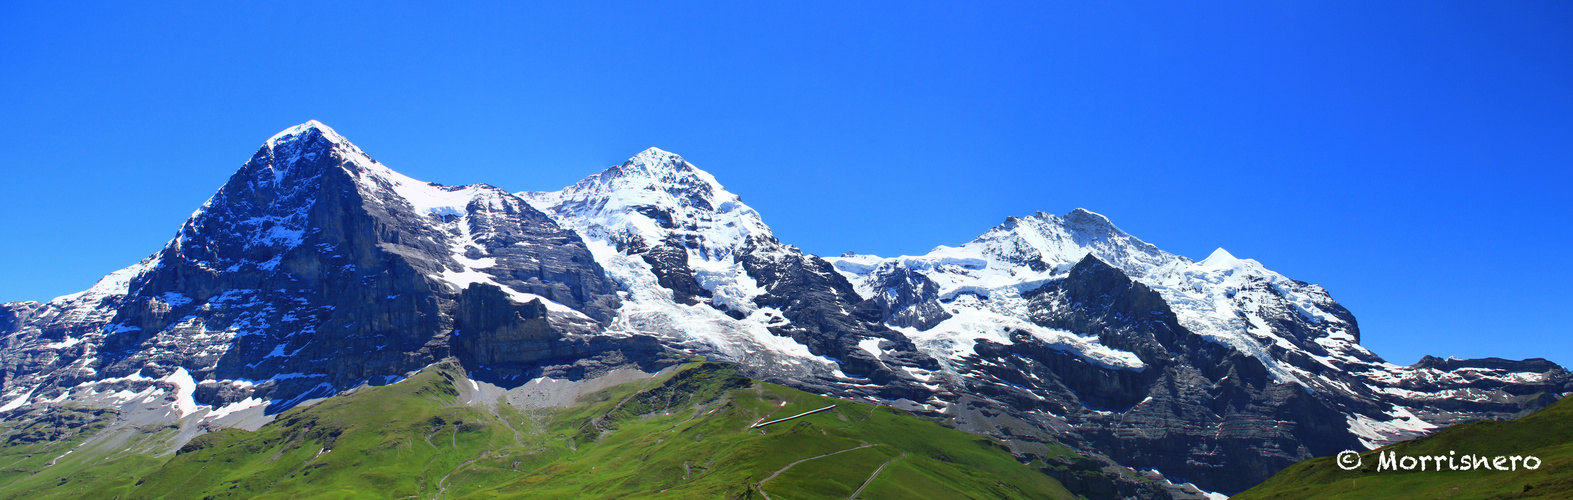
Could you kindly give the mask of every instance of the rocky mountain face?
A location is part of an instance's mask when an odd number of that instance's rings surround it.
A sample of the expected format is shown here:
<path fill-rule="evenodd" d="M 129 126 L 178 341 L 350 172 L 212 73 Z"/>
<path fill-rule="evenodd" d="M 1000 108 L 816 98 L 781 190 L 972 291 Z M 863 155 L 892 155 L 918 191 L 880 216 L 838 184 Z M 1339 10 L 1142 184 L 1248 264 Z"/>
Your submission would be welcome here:
<path fill-rule="evenodd" d="M 312 121 L 275 135 L 155 254 L 79 293 L 44 302 L 0 305 L 0 417 L 21 418 L 63 406 L 113 408 L 128 422 L 172 422 L 186 438 L 218 426 L 254 427 L 282 409 L 360 386 L 394 383 L 412 371 L 452 356 L 473 378 L 509 388 L 542 377 L 579 378 L 622 365 L 651 369 L 693 354 L 739 363 L 747 375 L 824 394 L 905 408 L 1006 440 L 1021 458 L 1045 458 L 1047 474 L 1091 497 L 1156 497 L 1165 493 L 1128 478 L 1135 467 L 1226 494 L 1243 490 L 1298 460 L 1407 439 L 1459 421 L 1516 416 L 1573 392 L 1573 376 L 1549 361 L 1426 359 L 1412 366 L 1394 366 L 1362 347 L 1356 319 L 1319 286 L 1290 279 L 1221 249 L 1201 262 L 1167 253 L 1120 230 L 1102 216 L 1086 210 L 1011 218 L 970 242 L 917 256 L 813 256 L 776 239 L 759 214 L 702 170 L 673 154 L 653 148 L 560 191 L 511 193 L 486 185 L 449 187 L 420 182 L 388 169 L 324 125 Z M 1099 460 L 1057 464 L 1054 442 L 1067 443 Z"/>
<path fill-rule="evenodd" d="M 890 258 L 851 254 L 829 260 L 868 297 L 910 297 L 909 301 L 890 301 L 890 310 L 944 311 L 931 326 L 902 328 L 923 350 L 943 363 L 963 388 L 947 411 L 965 429 L 1014 439 L 1021 452 L 1032 453 L 1035 438 L 1021 428 L 1050 430 L 1053 437 L 1131 467 L 1158 469 L 1168 477 L 1226 493 L 1242 491 L 1294 462 L 1347 449 L 1362 450 L 1421 435 L 1453 423 L 1484 418 L 1509 418 L 1545 405 L 1573 390 L 1573 376 L 1546 360 L 1426 360 L 1409 367 L 1390 364 L 1358 344 L 1360 333 L 1354 317 L 1318 286 L 1285 278 L 1252 260 L 1236 258 L 1221 249 L 1200 262 L 1166 253 L 1121 231 L 1101 215 L 1079 209 L 1064 216 L 1045 214 L 1014 218 L 960 247 L 939 247 L 927 255 Z"/>
<path fill-rule="evenodd" d="M 307 399 L 325 397 L 361 384 L 382 385 L 451 355 L 497 378 L 518 378 L 554 359 L 569 363 L 619 349 L 646 358 L 659 348 L 652 342 L 595 338 L 619 305 L 616 285 L 607 278 L 579 237 L 510 193 L 488 186 L 445 187 L 416 181 L 386 168 L 327 127 L 312 121 L 274 136 L 184 224 L 165 248 L 137 265 L 112 274 L 86 292 L 43 303 L 5 304 L 5 409 L 68 403 L 136 408 L 144 400 L 166 402 L 170 418 L 222 419 L 246 410 L 272 414 Z"/>

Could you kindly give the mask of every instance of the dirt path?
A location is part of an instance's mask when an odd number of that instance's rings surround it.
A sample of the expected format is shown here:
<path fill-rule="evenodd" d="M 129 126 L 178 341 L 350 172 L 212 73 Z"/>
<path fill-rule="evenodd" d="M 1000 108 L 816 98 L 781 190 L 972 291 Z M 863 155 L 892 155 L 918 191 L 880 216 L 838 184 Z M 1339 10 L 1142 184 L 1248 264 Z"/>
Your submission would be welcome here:
<path fill-rule="evenodd" d="M 856 499 L 875 479 L 885 468 L 887 466 L 895 461 L 906 458 L 907 454 L 903 452 L 902 456 L 890 460 L 879 466 L 869 477 L 849 498 L 849 500 Z"/>
<path fill-rule="evenodd" d="M 834 409 L 837 405 L 833 405 L 813 410 L 808 411 L 792 416 L 760 423 L 756 423 L 750 426 L 749 429 L 759 428 L 773 424 L 791 420 L 812 414 Z"/>
<path fill-rule="evenodd" d="M 491 454 L 491 450 L 484 450 L 480 456 L 462 462 L 446 475 L 441 478 L 437 484 L 438 490 L 433 497 L 434 500 L 442 497 L 446 493 L 448 479 L 454 474 L 477 461 L 487 458 Z"/>
<path fill-rule="evenodd" d="M 770 500 L 770 496 L 763 490 L 763 485 L 798 464 L 808 461 L 831 456 L 850 451 L 877 446 L 872 444 L 864 443 L 856 447 L 836 451 L 795 461 L 789 464 L 757 483 L 756 488 L 766 500 Z"/>
<path fill-rule="evenodd" d="M 515 444 L 518 446 L 523 447 L 522 439 L 520 431 L 515 428 L 506 418 L 502 416 L 500 412 L 493 412 L 492 415 L 495 418 L 511 431 L 515 440 Z"/>

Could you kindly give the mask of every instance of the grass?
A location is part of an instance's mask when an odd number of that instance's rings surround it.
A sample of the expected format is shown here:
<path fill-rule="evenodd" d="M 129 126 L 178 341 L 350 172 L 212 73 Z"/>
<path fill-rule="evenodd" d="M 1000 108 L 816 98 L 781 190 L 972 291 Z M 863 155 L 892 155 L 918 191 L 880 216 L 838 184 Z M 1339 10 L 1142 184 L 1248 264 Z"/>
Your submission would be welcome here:
<path fill-rule="evenodd" d="M 1514 421 L 1481 421 L 1453 426 L 1426 437 L 1399 443 L 1361 454 L 1363 466 L 1347 471 L 1339 468 L 1332 457 L 1317 458 L 1295 464 L 1255 487 L 1234 497 L 1240 500 L 1322 498 L 1454 498 L 1458 499 L 1573 498 L 1573 398 L 1565 398 L 1552 405 Z M 1390 451 L 1399 456 L 1535 456 L 1542 460 L 1538 469 L 1498 470 L 1378 470 L 1378 454 Z"/>
<path fill-rule="evenodd" d="M 454 364 L 437 364 L 399 384 L 367 388 L 287 412 L 255 432 L 226 430 L 199 436 L 171 457 L 142 454 L 96 455 L 53 466 L 59 473 L 95 478 L 70 491 L 45 487 L 54 479 L 36 474 L 38 458 L 0 476 L 0 498 L 475 498 L 771 498 L 776 499 L 847 498 L 888 462 L 859 498 L 1074 498 L 1058 482 L 1019 462 L 997 441 L 947 428 L 896 409 L 818 396 L 741 377 L 733 365 L 695 362 L 656 379 L 620 385 L 582 397 L 578 405 L 565 408 L 524 410 L 500 403 L 489 407 L 459 404 L 456 385 L 464 372 Z M 49 455 L 77 445 L 83 438 L 61 440 L 0 448 L 0 458 Z M 835 409 L 756 429 L 751 424 L 831 405 Z"/>
<path fill-rule="evenodd" d="M 118 414 L 107 409 L 60 408 L 42 416 L 0 422 L 0 498 L 82 498 L 102 485 L 122 481 L 126 478 L 153 470 L 164 461 L 145 453 L 148 444 L 167 439 L 175 433 L 171 428 L 142 429 L 126 440 L 93 439 L 95 435 L 113 423 Z"/>

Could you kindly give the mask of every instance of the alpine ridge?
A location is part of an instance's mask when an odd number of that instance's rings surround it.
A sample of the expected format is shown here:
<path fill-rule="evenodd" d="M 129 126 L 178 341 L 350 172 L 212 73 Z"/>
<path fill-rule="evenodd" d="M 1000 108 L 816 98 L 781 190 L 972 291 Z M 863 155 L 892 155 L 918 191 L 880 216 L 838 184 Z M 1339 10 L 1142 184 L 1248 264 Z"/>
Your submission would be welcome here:
<path fill-rule="evenodd" d="M 1089 210 L 1011 217 L 971 241 L 913 256 L 815 256 L 777 239 L 760 214 L 707 173 L 675 154 L 653 148 L 561 190 L 511 193 L 485 184 L 453 187 L 418 181 L 387 168 L 321 122 L 310 121 L 274 135 L 156 253 L 75 295 L 0 305 L 0 419 L 36 419 L 67 408 L 101 408 L 117 415 L 100 440 L 157 424 L 179 431 L 156 452 L 172 452 L 200 434 L 225 427 L 257 429 L 283 410 L 368 386 L 388 385 L 450 358 L 472 379 L 511 390 L 531 382 L 592 379 L 625 367 L 651 373 L 694 356 L 736 363 L 743 375 L 823 395 L 900 408 L 1005 442 L 1016 457 L 1090 498 L 1160 498 L 1180 494 L 1137 478 L 1135 470 L 1226 494 L 1241 492 L 1300 460 L 1418 437 L 1455 423 L 1520 416 L 1573 392 L 1573 376 L 1549 361 L 1426 359 L 1412 366 L 1395 366 L 1363 347 L 1356 318 L 1320 286 L 1289 278 L 1220 248 L 1201 261 L 1165 252 Z M 1060 442 L 1091 458 L 1063 458 Z"/>

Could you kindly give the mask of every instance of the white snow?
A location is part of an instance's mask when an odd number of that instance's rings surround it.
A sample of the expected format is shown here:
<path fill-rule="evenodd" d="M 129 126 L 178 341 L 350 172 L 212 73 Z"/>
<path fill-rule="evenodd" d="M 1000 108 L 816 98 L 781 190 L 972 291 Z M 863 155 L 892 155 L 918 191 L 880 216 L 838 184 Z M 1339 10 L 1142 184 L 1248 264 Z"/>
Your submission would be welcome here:
<path fill-rule="evenodd" d="M 36 387 L 24 394 L 14 399 L 2 406 L 0 406 L 0 412 L 9 411 L 22 406 L 26 404 L 36 390 Z"/>
<path fill-rule="evenodd" d="M 197 384 L 186 368 L 180 367 L 173 373 L 161 379 L 176 386 L 176 397 L 174 408 L 181 418 L 196 411 L 197 406 L 193 398 Z"/>
<path fill-rule="evenodd" d="M 294 140 L 309 131 L 316 130 L 320 132 L 331 141 L 337 143 L 346 142 L 344 138 L 331 128 L 314 119 L 288 128 L 276 134 L 268 139 L 265 143 L 266 146 L 275 147 Z"/>
<path fill-rule="evenodd" d="M 921 369 L 912 367 L 902 366 L 901 368 L 909 375 L 918 380 L 924 382 L 928 382 L 932 380 L 933 376 L 931 372 Z M 937 385 L 933 388 L 937 389 Z"/>
<path fill-rule="evenodd" d="M 873 358 L 878 359 L 882 356 L 882 352 L 878 347 L 883 339 L 877 338 L 868 338 L 859 341 L 858 346 L 861 349 L 869 353 Z"/>
<path fill-rule="evenodd" d="M 460 291 L 475 283 L 491 284 L 498 287 L 514 302 L 522 304 L 537 300 L 541 301 L 549 311 L 574 315 L 589 318 L 580 312 L 560 303 L 551 300 L 539 295 L 523 292 L 519 292 L 508 286 L 499 282 L 491 275 L 472 269 L 464 271 L 444 271 L 434 277 L 453 287 L 454 291 Z"/>
<path fill-rule="evenodd" d="M 319 132 L 323 138 L 334 144 L 335 149 L 352 151 L 362 156 L 366 155 L 331 128 L 315 120 L 310 120 L 304 123 L 288 128 L 269 138 L 264 145 L 274 157 L 270 163 L 274 176 L 273 181 L 278 184 L 290 173 L 294 165 L 303 159 L 314 160 L 318 152 L 297 147 L 293 148 L 287 147 L 307 136 L 313 131 Z M 283 157 L 278 156 L 280 150 L 289 151 L 291 156 Z"/>
<path fill-rule="evenodd" d="M 173 307 L 179 307 L 191 303 L 193 300 L 187 297 L 183 294 L 179 292 L 166 292 L 159 297 L 167 304 Z"/>
<path fill-rule="evenodd" d="M 559 223 L 575 230 L 588 241 L 598 241 L 615 248 L 618 242 L 636 242 L 647 247 L 659 246 L 670 240 L 687 242 L 688 263 L 700 285 L 713 293 L 712 302 L 716 305 L 747 313 L 754 309 L 753 299 L 764 291 L 737 263 L 738 253 L 751 242 L 779 246 L 757 212 L 723 187 L 710 174 L 692 166 L 677 155 L 651 147 L 622 165 L 616 166 L 557 192 L 518 193 L 538 209 L 556 216 Z M 670 221 L 658 219 L 651 214 L 670 214 Z"/>
<path fill-rule="evenodd" d="M 691 305 L 675 303 L 671 290 L 659 285 L 648 264 L 640 258 L 623 254 L 602 240 L 586 240 L 586 246 L 611 277 L 629 293 L 612 324 L 606 329 L 609 334 L 648 334 L 695 341 L 725 359 L 738 361 L 769 353 L 783 357 L 784 362 L 809 369 L 818 366 L 827 371 L 837 364 L 812 354 L 807 347 L 788 337 L 777 336 L 769 331 L 768 326 L 786 324 L 787 320 L 775 308 L 757 308 L 743 320 L 737 320 L 705 303 Z"/>
<path fill-rule="evenodd" d="M 53 349 L 63 349 L 80 344 L 84 341 L 83 337 L 68 337 L 60 342 L 45 344 L 45 347 Z"/>
<path fill-rule="evenodd" d="M 1013 342 L 1010 338 L 1010 331 L 1023 331 L 1052 347 L 1078 355 L 1091 362 L 1114 369 L 1143 370 L 1146 365 L 1133 353 L 1110 348 L 1099 343 L 1096 337 L 1080 336 L 1067 331 L 1043 327 L 1019 317 L 1004 314 L 988 309 L 981 299 L 968 295 L 958 299 L 947 307 L 952 317 L 927 330 L 906 327 L 894 328 L 909 336 L 920 349 L 944 363 L 976 355 L 975 346 L 980 339 L 1010 346 Z"/>
<path fill-rule="evenodd" d="M 130 282 L 148 271 L 157 267 L 159 263 L 156 255 L 148 257 L 137 263 L 109 274 L 102 278 L 87 290 L 54 298 L 47 305 L 60 311 L 61 319 L 68 322 L 79 323 L 99 323 L 106 322 L 114 315 L 114 309 L 102 305 L 107 299 L 124 296 L 128 292 Z"/>
<path fill-rule="evenodd" d="M 1390 443 L 1423 435 L 1438 427 L 1413 414 L 1409 409 L 1394 404 L 1386 413 L 1391 419 L 1382 421 L 1360 414 L 1353 414 L 1346 417 L 1349 431 L 1359 437 L 1360 443 L 1368 449 L 1374 449 Z"/>
<path fill-rule="evenodd" d="M 93 382 L 94 383 L 110 383 L 130 381 L 151 381 L 156 379 L 142 375 L 142 370 L 139 369 L 138 371 L 124 377 L 106 377 Z"/>
<path fill-rule="evenodd" d="M 254 397 L 248 397 L 246 399 L 228 404 L 213 410 L 203 417 L 206 419 L 220 419 L 233 413 L 241 411 L 266 404 L 268 400 L 259 399 Z"/>

